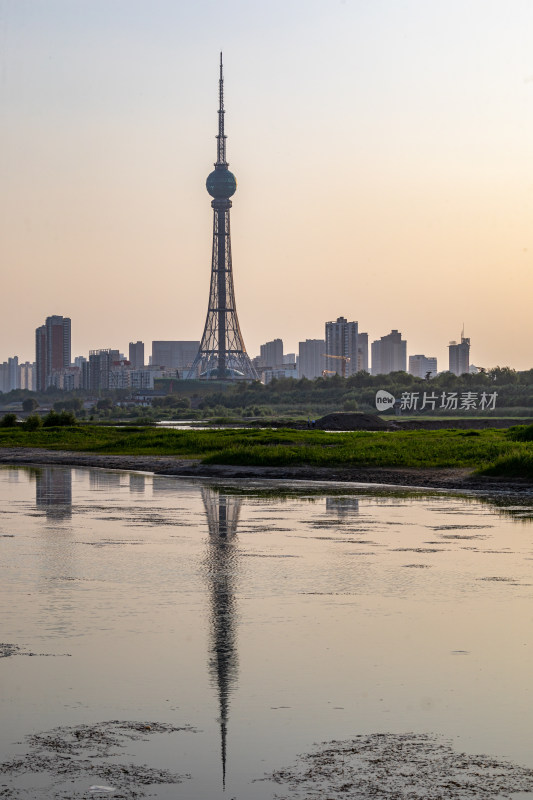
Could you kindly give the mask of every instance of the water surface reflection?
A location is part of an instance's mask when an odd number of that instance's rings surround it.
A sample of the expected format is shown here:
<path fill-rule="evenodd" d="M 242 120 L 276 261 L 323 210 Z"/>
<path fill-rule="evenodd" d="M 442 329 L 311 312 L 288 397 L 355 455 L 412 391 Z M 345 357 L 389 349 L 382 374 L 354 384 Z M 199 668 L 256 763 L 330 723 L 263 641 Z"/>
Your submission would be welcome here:
<path fill-rule="evenodd" d="M 71 518 L 72 508 L 72 469 L 61 467 L 46 467 L 34 470 L 35 480 L 36 506 L 43 508 L 48 518 L 58 520 Z"/>
<path fill-rule="evenodd" d="M 230 693 L 237 682 L 238 672 L 237 640 L 236 633 L 236 609 L 235 588 L 238 552 L 235 539 L 242 501 L 241 497 L 224 494 L 210 487 L 201 487 L 201 493 L 208 521 L 209 535 L 206 562 L 206 574 L 209 589 L 211 610 L 210 614 L 211 638 L 209 670 L 218 692 L 219 700 L 222 772 L 223 788 L 226 782 L 227 739 L 230 701 Z"/>
<path fill-rule="evenodd" d="M 276 788 L 256 778 L 291 761 L 317 742 L 357 735 L 427 733 L 445 736 L 466 751 L 492 754 L 533 765 L 529 744 L 533 736 L 533 699 L 529 685 L 533 664 L 532 587 L 533 539 L 531 498 L 468 498 L 337 486 L 326 492 L 322 487 L 239 483 L 227 487 L 135 473 L 46 467 L 0 470 L 0 597 L 5 641 L 46 658 L 0 658 L 1 761 L 20 754 L 27 733 L 112 720 L 138 720 L 194 726 L 198 733 L 185 739 L 163 737 L 134 758 L 193 776 L 189 783 L 149 787 L 157 800 L 196 800 L 221 796 L 271 800 Z M 106 780 L 50 777 L 38 790 L 23 788 L 25 778 L 3 776 L 1 781 L 27 798 L 85 797 L 89 785 Z"/>

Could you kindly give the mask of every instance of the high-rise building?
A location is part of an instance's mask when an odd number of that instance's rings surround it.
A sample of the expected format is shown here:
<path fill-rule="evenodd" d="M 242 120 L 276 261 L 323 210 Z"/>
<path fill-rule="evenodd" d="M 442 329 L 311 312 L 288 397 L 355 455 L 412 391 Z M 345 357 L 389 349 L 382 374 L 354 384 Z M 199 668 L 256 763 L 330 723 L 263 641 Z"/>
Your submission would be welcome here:
<path fill-rule="evenodd" d="M 11 390 L 7 387 L 9 386 L 9 370 L 7 362 L 0 363 L 0 393 L 5 393 Z"/>
<path fill-rule="evenodd" d="M 44 325 L 36 329 L 36 376 L 35 387 L 37 391 L 43 391 L 52 384 L 52 375 L 55 370 L 62 370 L 70 366 L 71 354 L 71 319 L 60 316 L 50 316 L 46 320 Z"/>
<path fill-rule="evenodd" d="M 213 235 L 211 281 L 207 316 L 200 346 L 196 357 L 188 376 L 193 378 L 221 380 L 258 379 L 258 375 L 246 351 L 237 316 L 233 280 L 230 232 L 230 210 L 232 203 L 230 199 L 236 191 L 237 185 L 234 175 L 229 171 L 226 159 L 226 136 L 224 130 L 224 115 L 222 54 L 220 55 L 219 98 L 217 146 L 217 158 L 214 171 L 207 177 L 206 188 L 212 198 L 213 218 Z"/>
<path fill-rule="evenodd" d="M 326 369 L 328 373 L 336 373 L 346 377 L 358 372 L 358 322 L 348 322 L 346 318 L 340 317 L 334 322 L 325 322 L 325 343 Z"/>
<path fill-rule="evenodd" d="M 129 359 L 130 363 L 133 368 L 144 368 L 144 343 L 141 341 L 137 341 L 136 343 L 130 342 L 129 345 Z"/>
<path fill-rule="evenodd" d="M 324 339 L 307 339 L 299 343 L 299 360 L 298 365 L 300 378 L 304 377 L 311 380 L 321 376 L 325 368 L 325 359 L 324 355 L 326 351 Z"/>
<path fill-rule="evenodd" d="M 198 351 L 200 345 L 200 341 L 152 341 L 152 350 L 151 365 L 169 369 L 177 369 L 186 373 L 191 368 Z"/>
<path fill-rule="evenodd" d="M 35 349 L 36 353 L 35 362 L 35 371 L 34 375 L 35 379 L 35 391 L 44 391 L 47 385 L 47 361 L 46 330 L 46 326 L 43 325 L 36 329 L 35 335 L 36 337 L 36 345 Z"/>
<path fill-rule="evenodd" d="M 20 370 L 17 356 L 8 359 L 7 364 L 7 391 L 12 391 L 20 388 Z"/>
<path fill-rule="evenodd" d="M 369 372 L 368 347 L 368 333 L 362 332 L 358 332 L 357 368 L 357 372 Z"/>
<path fill-rule="evenodd" d="M 371 344 L 372 362 L 372 375 L 386 374 L 397 371 L 406 371 L 406 341 L 401 338 L 401 333 L 394 329 L 391 333 L 376 340 Z"/>
<path fill-rule="evenodd" d="M 421 354 L 409 356 L 409 364 L 408 373 L 416 377 L 423 378 L 429 377 L 431 378 L 436 376 L 437 372 L 437 357 L 427 357 Z"/>
<path fill-rule="evenodd" d="M 25 362 L 20 365 L 20 389 L 34 390 L 34 367 L 35 365 L 30 362 Z"/>
<path fill-rule="evenodd" d="M 83 388 L 93 391 L 112 388 L 111 383 L 111 372 L 113 365 L 119 363 L 120 359 L 120 354 L 118 350 L 108 349 L 103 349 L 99 350 L 91 350 L 89 353 L 88 369 L 83 370 L 84 381 L 87 383 Z"/>
<path fill-rule="evenodd" d="M 283 365 L 283 339 L 277 338 L 260 346 L 260 361 L 263 369 L 277 367 Z"/>
<path fill-rule="evenodd" d="M 449 371 L 457 375 L 461 375 L 469 372 L 470 348 L 470 338 L 465 338 L 462 333 L 460 343 L 453 341 L 450 342 L 449 347 Z"/>

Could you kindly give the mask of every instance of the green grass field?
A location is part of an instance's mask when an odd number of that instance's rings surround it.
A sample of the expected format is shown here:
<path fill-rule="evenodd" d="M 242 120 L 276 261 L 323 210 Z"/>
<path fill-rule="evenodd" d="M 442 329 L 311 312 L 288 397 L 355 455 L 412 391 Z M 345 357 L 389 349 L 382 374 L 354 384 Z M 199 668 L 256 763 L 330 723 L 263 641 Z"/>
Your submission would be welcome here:
<path fill-rule="evenodd" d="M 473 431 L 467 430 L 330 433 L 317 430 L 190 430 L 184 431 L 150 428 L 117 428 L 93 426 L 82 426 L 26 431 L 10 428 L 0 429 L 0 447 L 33 447 L 105 454 L 172 456 L 183 458 L 197 458 L 208 464 L 271 466 L 310 465 L 320 467 L 353 466 L 423 468 L 471 468 L 483 474 L 533 478 L 533 440 L 512 433 L 518 429 Z"/>

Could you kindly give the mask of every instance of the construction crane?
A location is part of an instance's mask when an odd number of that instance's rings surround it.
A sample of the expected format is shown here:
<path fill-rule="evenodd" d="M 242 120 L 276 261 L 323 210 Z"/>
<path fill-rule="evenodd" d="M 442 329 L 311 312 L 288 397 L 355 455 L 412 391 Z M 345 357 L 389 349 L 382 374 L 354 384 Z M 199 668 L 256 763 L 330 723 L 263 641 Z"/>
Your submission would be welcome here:
<path fill-rule="evenodd" d="M 323 357 L 327 358 L 338 359 L 342 361 L 342 377 L 345 378 L 346 376 L 346 362 L 350 362 L 351 358 L 346 356 L 342 356 L 330 354 L 322 354 Z M 333 371 L 326 370 L 326 372 L 332 372 L 333 374 L 337 374 Z"/>

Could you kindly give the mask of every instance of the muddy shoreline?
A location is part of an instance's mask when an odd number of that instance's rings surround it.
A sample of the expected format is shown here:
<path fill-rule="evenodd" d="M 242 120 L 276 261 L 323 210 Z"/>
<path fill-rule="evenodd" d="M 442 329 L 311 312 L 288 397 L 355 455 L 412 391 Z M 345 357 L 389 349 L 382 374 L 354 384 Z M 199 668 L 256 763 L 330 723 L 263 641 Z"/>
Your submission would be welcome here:
<path fill-rule="evenodd" d="M 466 491 L 510 492 L 515 493 L 533 493 L 533 481 L 479 476 L 469 469 L 415 469 L 359 467 L 314 467 L 306 465 L 286 467 L 278 467 L 211 465 L 202 464 L 200 460 L 138 455 L 104 455 L 37 448 L 6 447 L 0 450 L 0 464 L 11 465 L 56 465 L 136 471 L 191 478 L 296 480 L 319 482 L 345 482 Z"/>

